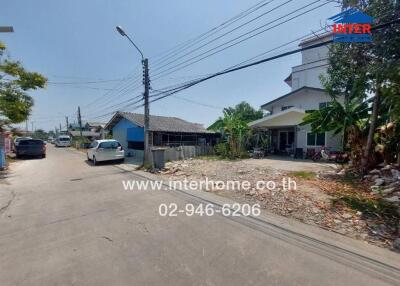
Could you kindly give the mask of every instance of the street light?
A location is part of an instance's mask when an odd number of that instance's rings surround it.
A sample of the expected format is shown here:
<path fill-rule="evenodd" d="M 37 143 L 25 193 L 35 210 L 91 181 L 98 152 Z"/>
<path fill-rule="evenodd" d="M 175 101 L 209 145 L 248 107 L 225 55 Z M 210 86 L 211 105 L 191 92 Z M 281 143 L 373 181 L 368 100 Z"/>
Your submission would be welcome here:
<path fill-rule="evenodd" d="M 120 35 L 126 37 L 132 44 L 140 54 L 142 59 L 142 63 L 144 71 L 143 75 L 144 93 L 144 159 L 144 163 L 149 163 L 149 127 L 149 94 L 150 84 L 148 66 L 148 59 L 144 57 L 143 53 L 122 28 L 121 26 L 117 26 L 116 29 Z"/>
<path fill-rule="evenodd" d="M 12 26 L 0 26 L 0 32 L 5 33 L 10 33 L 14 32 L 14 30 Z"/>
<path fill-rule="evenodd" d="M 142 61 L 144 61 L 144 57 L 142 52 L 136 45 L 132 40 L 125 32 L 122 28 L 121 26 L 117 26 L 116 28 L 119 33 L 123 36 L 127 37 L 128 39 L 133 45 L 141 55 L 142 59 Z"/>

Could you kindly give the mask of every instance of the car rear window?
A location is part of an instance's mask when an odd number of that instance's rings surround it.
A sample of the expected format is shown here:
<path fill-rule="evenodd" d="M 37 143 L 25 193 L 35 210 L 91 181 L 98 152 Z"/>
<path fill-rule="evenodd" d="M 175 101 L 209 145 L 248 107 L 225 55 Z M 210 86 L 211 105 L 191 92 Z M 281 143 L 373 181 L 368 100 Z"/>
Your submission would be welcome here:
<path fill-rule="evenodd" d="M 62 137 L 57 140 L 61 141 L 70 141 L 70 138 L 64 137 Z"/>
<path fill-rule="evenodd" d="M 39 140 L 21 140 L 19 144 L 22 145 L 43 145 L 44 143 L 43 141 Z"/>
<path fill-rule="evenodd" d="M 108 142 L 104 142 L 100 143 L 99 148 L 110 149 L 116 149 L 121 146 L 119 142 L 115 141 L 110 141 Z"/>

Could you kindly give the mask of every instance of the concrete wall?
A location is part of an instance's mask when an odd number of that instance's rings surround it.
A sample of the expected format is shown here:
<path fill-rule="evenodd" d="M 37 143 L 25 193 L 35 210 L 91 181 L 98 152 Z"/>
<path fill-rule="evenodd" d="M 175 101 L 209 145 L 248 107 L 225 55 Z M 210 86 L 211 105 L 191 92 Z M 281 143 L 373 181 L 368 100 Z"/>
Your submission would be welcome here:
<path fill-rule="evenodd" d="M 182 146 L 178 147 L 172 147 L 166 148 L 165 153 L 165 161 L 173 161 L 186 159 L 195 157 L 200 156 L 209 155 L 213 155 L 214 153 L 214 148 L 210 146 Z"/>
<path fill-rule="evenodd" d="M 307 64 L 298 66 L 292 68 L 292 91 L 296 90 L 304 86 L 311 87 L 319 88 L 323 88 L 322 83 L 321 85 L 320 77 L 322 74 L 326 74 L 327 64 L 327 60 L 322 60 L 324 61 L 319 61 L 311 64 Z"/>

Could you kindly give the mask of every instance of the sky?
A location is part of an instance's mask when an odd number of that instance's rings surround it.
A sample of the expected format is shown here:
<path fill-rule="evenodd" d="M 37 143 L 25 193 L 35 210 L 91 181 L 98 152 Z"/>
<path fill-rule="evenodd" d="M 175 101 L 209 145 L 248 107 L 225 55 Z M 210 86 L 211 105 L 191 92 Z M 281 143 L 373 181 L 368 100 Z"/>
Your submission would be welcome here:
<path fill-rule="evenodd" d="M 9 57 L 20 61 L 29 70 L 39 72 L 48 78 L 48 85 L 44 90 L 29 91 L 35 102 L 28 124 L 29 128 L 51 130 L 60 125 L 64 128 L 67 115 L 70 123 L 77 120 L 77 107 L 81 107 L 82 120 L 107 122 L 113 112 L 119 109 L 143 114 L 143 107 L 134 109 L 137 105 L 125 106 L 124 102 L 142 93 L 141 76 L 141 57 L 128 40 L 117 33 L 115 26 L 120 25 L 149 59 L 151 86 L 155 91 L 196 78 L 202 75 L 217 72 L 321 28 L 330 17 L 341 11 L 333 1 L 321 0 L 302 10 L 283 19 L 287 19 L 299 13 L 327 2 L 324 6 L 287 22 L 239 44 L 168 75 L 167 69 L 229 41 L 249 31 L 276 19 L 316 0 L 275 0 L 263 1 L 266 5 L 201 42 L 183 51 L 173 49 L 178 45 L 196 37 L 244 11 L 262 0 L 149 0 L 145 1 L 121 0 L 71 0 L 65 1 L 45 0 L 3 1 L 0 13 L 0 26 L 13 26 L 15 33 L 0 33 L 0 40 L 7 45 Z M 208 126 L 222 114 L 222 108 L 235 105 L 245 100 L 255 108 L 290 91 L 290 87 L 283 81 L 290 73 L 291 67 L 301 64 L 301 54 L 295 54 L 207 81 L 167 98 L 151 103 L 150 113 L 156 115 L 173 116 Z M 244 26 L 212 42 L 208 42 L 269 10 L 273 10 Z M 271 56 L 297 47 L 298 41 L 264 56 Z M 172 51 L 173 58 L 166 58 L 168 51 Z M 265 27 L 272 27 L 278 21 Z"/>

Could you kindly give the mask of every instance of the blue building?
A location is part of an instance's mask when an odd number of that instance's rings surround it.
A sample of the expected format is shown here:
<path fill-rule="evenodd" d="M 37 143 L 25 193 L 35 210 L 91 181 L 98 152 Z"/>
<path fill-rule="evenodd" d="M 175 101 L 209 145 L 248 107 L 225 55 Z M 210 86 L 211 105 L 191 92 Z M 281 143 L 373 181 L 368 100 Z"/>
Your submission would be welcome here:
<path fill-rule="evenodd" d="M 216 144 L 219 134 L 204 128 L 201 124 L 193 123 L 174 117 L 156 116 L 151 114 L 149 122 L 149 143 L 150 147 L 155 146 L 168 146 L 172 147 L 181 146 L 212 146 Z M 144 146 L 144 115 L 135 113 L 125 112 L 117 112 L 106 125 L 105 129 L 110 131 L 112 137 L 120 142 L 125 149 L 138 156 L 143 154 Z"/>

